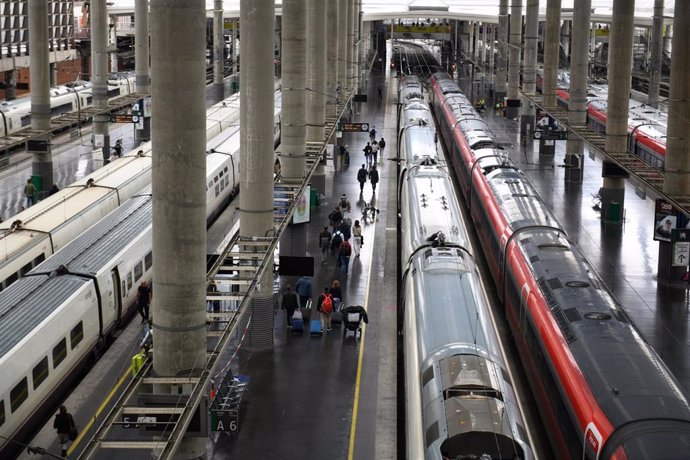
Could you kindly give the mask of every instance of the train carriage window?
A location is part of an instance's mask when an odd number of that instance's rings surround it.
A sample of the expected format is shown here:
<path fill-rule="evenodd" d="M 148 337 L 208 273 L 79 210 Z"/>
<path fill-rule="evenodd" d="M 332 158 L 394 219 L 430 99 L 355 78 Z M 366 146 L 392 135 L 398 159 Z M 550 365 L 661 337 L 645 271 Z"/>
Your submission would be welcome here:
<path fill-rule="evenodd" d="M 53 369 L 56 369 L 59 364 L 65 359 L 67 352 L 66 338 L 62 338 L 58 344 L 54 347 L 52 351 L 53 365 Z"/>
<path fill-rule="evenodd" d="M 6 281 L 5 285 L 8 286 L 9 286 L 14 283 L 18 279 L 19 275 L 17 273 L 13 273 Z"/>
<path fill-rule="evenodd" d="M 32 263 L 30 261 L 29 263 L 23 266 L 20 271 L 22 277 L 26 275 L 27 273 L 31 271 L 32 267 Z"/>
<path fill-rule="evenodd" d="M 33 261 L 33 265 L 34 267 L 37 266 L 44 261 L 45 261 L 45 255 L 46 254 L 42 253 L 40 255 L 36 257 Z"/>
<path fill-rule="evenodd" d="M 152 265 L 152 252 L 150 252 L 146 254 L 144 261 L 145 267 L 145 271 L 147 271 L 151 269 Z"/>
<path fill-rule="evenodd" d="M 215 189 L 215 197 L 218 197 L 220 193 L 220 189 L 218 184 L 216 184 Z"/>
<path fill-rule="evenodd" d="M 46 355 L 32 370 L 33 389 L 36 390 L 40 385 L 47 377 L 49 372 L 48 359 Z"/>
<path fill-rule="evenodd" d="M 136 264 L 134 268 L 134 277 L 135 281 L 138 281 L 143 275 L 143 266 L 142 262 L 140 262 Z"/>
<path fill-rule="evenodd" d="M 14 413 L 28 397 L 28 389 L 27 378 L 25 377 L 10 391 L 10 404 L 11 412 Z"/>
<path fill-rule="evenodd" d="M 30 115 L 26 115 L 21 118 L 21 126 L 23 127 L 30 126 L 31 124 L 31 117 Z"/>
<path fill-rule="evenodd" d="M 5 422 L 5 413 L 4 400 L 0 400 L 0 426 L 2 426 Z"/>
<path fill-rule="evenodd" d="M 132 272 L 129 272 L 127 275 L 127 290 L 129 290 L 132 288 L 133 284 L 132 276 Z"/>
<path fill-rule="evenodd" d="M 70 339 L 71 349 L 73 349 L 82 341 L 83 337 L 83 322 L 81 321 L 70 331 Z"/>

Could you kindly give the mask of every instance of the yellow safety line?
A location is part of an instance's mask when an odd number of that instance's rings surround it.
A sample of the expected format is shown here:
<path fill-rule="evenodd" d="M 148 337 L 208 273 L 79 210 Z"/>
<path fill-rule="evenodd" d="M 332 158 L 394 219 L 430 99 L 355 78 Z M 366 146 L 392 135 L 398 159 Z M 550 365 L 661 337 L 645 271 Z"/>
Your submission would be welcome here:
<path fill-rule="evenodd" d="M 114 387 L 110 391 L 105 399 L 101 404 L 94 415 L 83 429 L 67 451 L 67 455 L 70 456 L 86 435 L 98 417 L 102 412 L 115 394 L 119 389 L 127 378 L 130 378 L 131 371 L 129 367 L 120 378 Z"/>
<path fill-rule="evenodd" d="M 351 426 L 347 460 L 353 460 L 358 410 L 362 369 L 366 325 L 363 325 L 360 340 L 360 345 L 357 369 L 353 409 L 353 414 Z M 369 267 L 369 272 L 366 285 L 364 307 L 368 310 L 369 285 L 371 280 L 371 274 L 374 262 L 374 256 L 373 251 L 374 245 L 370 244 L 372 249 Z M 376 229 L 376 225 L 374 221 L 374 228 L 370 239 L 373 243 Z M 384 123 L 381 128 L 382 133 L 384 130 L 386 115 L 386 111 L 384 108 Z M 387 88 L 383 100 L 387 102 Z"/>

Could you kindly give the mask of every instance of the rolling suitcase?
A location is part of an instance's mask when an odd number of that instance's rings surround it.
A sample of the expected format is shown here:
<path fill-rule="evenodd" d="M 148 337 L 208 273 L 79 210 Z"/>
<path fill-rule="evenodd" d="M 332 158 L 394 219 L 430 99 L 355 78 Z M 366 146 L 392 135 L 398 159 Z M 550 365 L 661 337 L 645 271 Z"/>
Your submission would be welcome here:
<path fill-rule="evenodd" d="M 319 319 L 314 319 L 310 320 L 310 334 L 313 335 L 322 335 L 322 329 L 321 320 Z"/>
<path fill-rule="evenodd" d="M 291 319 L 291 329 L 292 333 L 303 333 L 304 331 L 304 325 L 303 318 L 301 313 L 298 309 L 293 315 Z"/>
<path fill-rule="evenodd" d="M 331 325 L 342 325 L 342 316 L 341 311 L 342 303 L 339 298 L 333 298 L 333 310 L 330 315 Z"/>

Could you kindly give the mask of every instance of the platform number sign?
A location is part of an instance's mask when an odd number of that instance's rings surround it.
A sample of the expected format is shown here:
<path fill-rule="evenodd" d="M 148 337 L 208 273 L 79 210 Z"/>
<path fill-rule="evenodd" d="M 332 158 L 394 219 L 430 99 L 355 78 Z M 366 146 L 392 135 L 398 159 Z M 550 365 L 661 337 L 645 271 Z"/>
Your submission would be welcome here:
<path fill-rule="evenodd" d="M 682 229 L 674 229 L 672 233 L 672 240 L 673 244 L 672 253 L 672 265 L 676 267 L 688 267 L 690 260 L 690 230 Z"/>
<path fill-rule="evenodd" d="M 233 411 L 213 410 L 212 408 L 211 413 L 212 431 L 226 432 L 230 434 L 235 434 L 239 428 L 239 419 L 237 411 Z"/>

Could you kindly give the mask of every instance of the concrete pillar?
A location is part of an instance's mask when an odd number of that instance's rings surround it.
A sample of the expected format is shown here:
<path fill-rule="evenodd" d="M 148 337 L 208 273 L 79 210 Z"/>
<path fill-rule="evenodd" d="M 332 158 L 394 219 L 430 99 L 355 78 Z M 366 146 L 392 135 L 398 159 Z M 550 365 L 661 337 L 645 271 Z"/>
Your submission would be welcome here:
<path fill-rule="evenodd" d="M 156 120 L 152 127 L 153 155 L 152 180 L 155 193 L 153 197 L 153 282 L 155 288 L 152 301 L 152 325 L 156 340 L 153 350 L 153 371 L 155 376 L 168 377 L 191 374 L 193 369 L 202 368 L 206 361 L 206 161 L 205 76 L 206 22 L 204 0 L 151 0 L 151 47 L 152 99 L 155 104 Z M 175 459 L 199 459 L 206 455 L 206 438 L 184 437 L 177 451 Z M 178 394 L 178 385 L 156 385 L 155 392 Z M 183 393 L 190 389 L 181 385 Z"/>
<path fill-rule="evenodd" d="M 224 51 L 225 47 L 224 38 L 223 7 L 223 0 L 214 0 L 213 25 L 213 48 L 214 84 L 222 87 L 224 74 Z"/>
<path fill-rule="evenodd" d="M 570 55 L 571 28 L 572 24 L 570 20 L 564 20 L 561 30 L 561 44 L 563 48 L 565 54 L 569 59 Z"/>
<path fill-rule="evenodd" d="M 306 136 L 306 141 L 318 142 L 322 141 L 325 135 L 326 91 L 326 3 L 322 0 L 308 0 L 307 22 L 308 26 L 307 43 L 307 87 L 311 89 L 307 94 L 307 102 L 306 121 L 307 125 Z"/>
<path fill-rule="evenodd" d="M 91 5 L 90 19 L 91 39 L 91 75 L 93 102 L 93 107 L 97 110 L 105 110 L 107 105 L 108 53 L 107 45 L 108 19 L 106 9 L 106 0 L 92 0 Z M 101 147 L 104 161 L 108 161 L 110 150 L 110 139 L 108 127 L 108 114 L 94 115 L 93 122 L 94 148 Z"/>
<path fill-rule="evenodd" d="M 509 19 L 508 12 L 508 0 L 500 0 L 499 9 L 498 38 L 498 51 L 497 58 L 496 81 L 496 100 L 501 101 L 506 95 L 506 82 L 508 55 L 508 48 L 507 44 L 508 40 Z"/>
<path fill-rule="evenodd" d="M 480 27 L 480 23 L 478 22 L 474 22 L 473 25 L 473 49 L 472 53 L 474 61 L 477 62 L 479 59 L 479 43 Z"/>
<path fill-rule="evenodd" d="M 536 75 L 539 9 L 539 0 L 527 0 L 525 28 L 524 51 L 523 70 L 522 87 L 523 93 L 530 94 L 536 94 Z M 521 126 L 521 133 L 531 139 L 535 124 L 534 105 L 525 98 L 522 104 L 520 120 Z"/>
<path fill-rule="evenodd" d="M 307 36 L 306 32 L 307 12 L 307 4 L 302 0 L 283 0 L 282 13 L 282 23 L 283 27 L 282 40 L 283 59 L 282 70 L 282 122 L 281 141 L 282 151 L 281 156 L 282 176 L 287 179 L 299 179 L 304 176 L 305 160 L 305 120 L 306 112 L 305 108 L 306 98 L 305 90 L 307 69 L 306 58 L 306 49 Z"/>
<path fill-rule="evenodd" d="M 661 77 L 663 37 L 662 39 L 663 27 L 664 0 L 655 0 L 654 5 L 654 12 L 652 34 L 650 45 L 651 51 L 649 71 L 649 82 L 648 97 L 647 101 L 649 105 L 658 108 L 659 96 L 659 89 Z"/>
<path fill-rule="evenodd" d="M 274 155 L 273 140 L 274 87 L 273 75 L 274 45 L 273 36 L 264 31 L 274 30 L 274 0 L 240 0 L 240 21 L 242 25 L 241 56 L 252 56 L 241 65 L 240 92 L 241 119 L 240 126 L 243 145 L 240 166 L 242 173 L 240 188 L 240 235 L 246 237 L 271 235 L 273 231 L 273 159 Z M 261 286 L 256 290 L 247 314 L 251 315 L 247 346 L 249 350 L 255 351 L 272 349 L 273 340 L 272 271 L 267 269 L 259 281 Z"/>
<path fill-rule="evenodd" d="M 481 59 L 480 57 L 482 67 L 486 67 L 487 49 L 487 44 L 488 30 L 490 26 L 488 23 L 482 23 L 482 41 L 480 53 Z"/>
<path fill-rule="evenodd" d="M 50 81 L 48 43 L 48 3 L 43 0 L 29 0 L 28 5 L 29 33 L 29 50 L 31 105 L 31 128 L 38 131 L 47 131 L 50 127 L 51 110 L 50 103 Z M 52 157 L 50 148 L 49 135 L 43 135 L 38 138 L 34 148 L 27 149 L 32 155 L 32 180 L 39 190 L 49 191 L 53 184 L 53 176 Z"/>
<path fill-rule="evenodd" d="M 489 75 L 493 81 L 494 75 L 495 51 L 495 38 L 496 28 L 493 24 L 489 24 L 488 27 L 489 52 Z"/>
<path fill-rule="evenodd" d="M 556 94 L 558 73 L 559 57 L 559 40 L 560 20 L 561 0 L 547 0 L 546 13 L 545 39 L 544 44 L 544 72 L 542 86 L 543 101 L 545 106 L 552 107 L 556 107 Z"/>
<path fill-rule="evenodd" d="M 5 92 L 5 99 L 8 101 L 16 99 L 17 72 L 16 68 L 5 72 L 5 81 L 6 85 Z"/>
<path fill-rule="evenodd" d="M 327 116 L 333 116 L 336 111 L 336 107 L 338 79 L 338 39 L 339 7 L 339 0 L 327 0 L 327 73 L 328 77 L 327 84 Z"/>
<path fill-rule="evenodd" d="M 513 118 L 517 117 L 519 110 L 518 104 L 519 100 L 520 73 L 521 53 L 522 23 L 522 8 L 523 4 L 522 0 L 511 0 L 510 30 L 509 57 L 508 91 L 507 96 L 508 102 L 508 106 L 506 110 L 506 117 Z"/>
<path fill-rule="evenodd" d="M 663 51 L 668 55 L 672 54 L 671 53 L 672 48 L 673 28 L 673 24 L 670 24 L 666 26 L 666 28 L 663 40 Z"/>
<path fill-rule="evenodd" d="M 360 56 L 361 33 L 360 0 L 354 0 L 354 10 L 353 14 L 354 34 L 353 46 L 354 74 L 354 86 L 355 94 L 359 92 L 361 73 L 361 54 Z"/>
<path fill-rule="evenodd" d="M 674 25 L 675 29 L 670 82 L 670 95 L 668 101 L 668 115 L 667 148 L 666 152 L 664 192 L 671 195 L 679 195 L 686 196 L 690 195 L 690 155 L 690 135 L 690 89 L 687 83 L 689 77 L 690 61 L 687 52 L 690 46 L 690 5 L 687 1 L 675 0 Z"/>
<path fill-rule="evenodd" d="M 587 87 L 589 56 L 588 50 L 591 22 L 591 0 L 581 0 L 573 12 L 572 37 L 572 46 L 570 64 L 570 91 L 568 120 L 570 125 L 581 126 L 586 125 L 587 105 Z M 582 182 L 583 152 L 584 142 L 577 136 L 571 136 L 567 139 L 565 162 L 566 167 L 564 177 L 566 181 Z"/>
<path fill-rule="evenodd" d="M 117 18 L 114 14 L 110 16 L 109 33 L 109 46 L 108 46 L 110 54 L 110 72 L 118 72 L 117 49 Z"/>
<path fill-rule="evenodd" d="M 612 15 L 617 19 L 611 24 L 609 39 L 609 59 L 608 80 L 609 84 L 608 103 L 608 120 L 606 130 L 606 149 L 609 154 L 628 153 L 628 127 L 629 97 L 631 86 L 631 73 L 633 34 L 634 30 L 634 1 L 628 0 L 614 0 Z M 623 217 L 625 191 L 624 186 L 625 171 L 620 170 L 616 171 L 615 165 L 604 163 L 602 175 L 604 179 L 602 189 L 600 193 L 602 200 L 602 218 L 615 221 L 617 216 Z M 612 208 L 616 209 L 615 213 L 611 212 Z M 612 201 L 617 203 L 612 207 Z"/>
<path fill-rule="evenodd" d="M 355 89 L 354 82 L 354 72 L 355 68 L 354 61 L 354 49 L 355 37 L 354 33 L 355 25 L 354 26 L 355 20 L 354 13 L 355 9 L 354 4 L 354 0 L 347 0 L 347 9 L 348 23 L 346 47 L 347 51 L 347 78 L 346 85 L 349 90 Z"/>
<path fill-rule="evenodd" d="M 337 37 L 338 43 L 338 86 L 340 90 L 340 96 L 344 95 L 346 91 L 347 79 L 347 69 L 348 65 L 347 58 L 347 39 L 349 26 L 348 11 L 348 4 L 352 0 L 339 0 L 339 10 L 338 33 Z"/>
<path fill-rule="evenodd" d="M 238 84 L 237 87 L 239 87 L 238 75 L 239 71 L 239 48 L 237 47 L 239 32 L 239 19 L 234 19 L 233 22 L 232 45 L 233 61 L 233 75 L 236 80 Z"/>
<path fill-rule="evenodd" d="M 135 2 L 135 84 L 136 92 L 140 94 L 148 94 L 150 90 L 149 38 L 149 4 L 148 0 L 139 0 Z M 143 123 L 143 129 L 135 129 L 135 139 L 140 142 L 151 139 L 151 118 L 144 115 L 142 109 Z"/>
<path fill-rule="evenodd" d="M 58 84 L 58 78 L 57 63 L 54 62 L 49 64 L 50 74 L 50 85 L 51 87 L 59 85 Z"/>

